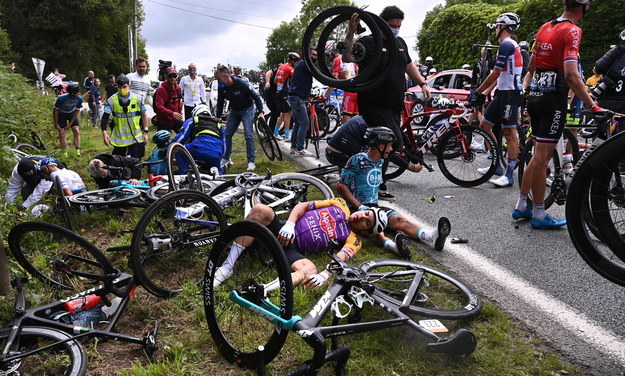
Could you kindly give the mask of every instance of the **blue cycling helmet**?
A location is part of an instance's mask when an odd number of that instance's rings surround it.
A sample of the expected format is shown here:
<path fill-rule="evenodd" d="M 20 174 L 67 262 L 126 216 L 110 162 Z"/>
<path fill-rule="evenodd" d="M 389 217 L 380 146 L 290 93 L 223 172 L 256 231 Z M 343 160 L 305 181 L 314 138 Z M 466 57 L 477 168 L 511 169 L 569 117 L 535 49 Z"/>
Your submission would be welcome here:
<path fill-rule="evenodd" d="M 49 165 L 53 166 L 57 166 L 58 164 L 57 160 L 55 158 L 51 157 L 45 157 L 41 159 L 39 163 L 39 171 L 41 172 L 43 168 L 44 167 Z"/>
<path fill-rule="evenodd" d="M 172 133 L 170 131 L 166 130 L 160 130 L 155 133 L 152 138 L 152 141 L 159 146 L 168 142 L 170 137 Z"/>

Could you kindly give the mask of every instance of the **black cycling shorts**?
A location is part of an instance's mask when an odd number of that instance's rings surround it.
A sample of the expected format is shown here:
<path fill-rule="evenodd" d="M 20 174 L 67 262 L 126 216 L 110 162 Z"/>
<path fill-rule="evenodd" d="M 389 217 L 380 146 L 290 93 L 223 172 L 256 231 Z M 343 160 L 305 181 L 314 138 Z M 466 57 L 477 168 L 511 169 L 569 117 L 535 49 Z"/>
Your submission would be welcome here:
<path fill-rule="evenodd" d="M 59 112 L 58 115 L 58 123 L 61 128 L 63 128 L 67 127 L 69 122 L 72 118 L 74 114 L 66 114 Z M 72 127 L 77 127 L 80 125 L 79 122 L 79 118 L 78 116 L 72 124 Z"/>
<path fill-rule="evenodd" d="M 502 91 L 498 91 L 494 99 L 489 104 L 484 113 L 483 121 L 493 127 L 516 128 L 518 124 L 520 107 L 523 99 L 520 91 L 508 90 L 504 90 Z"/>
<path fill-rule="evenodd" d="M 550 143 L 557 143 L 562 135 L 564 127 L 566 123 L 567 108 L 568 108 L 566 95 L 548 98 L 544 97 L 538 98 L 534 98 L 530 97 L 528 101 L 527 108 L 531 121 L 532 129 L 532 136 L 537 142 Z"/>
<path fill-rule="evenodd" d="M 299 250 L 297 243 L 297 238 L 293 243 L 286 246 L 281 246 L 284 252 L 288 262 L 290 266 L 297 261 L 305 258 Z M 278 218 L 278 216 L 274 214 L 272 221 L 266 226 L 272 233 L 277 238 L 281 228 L 283 227 L 287 220 L 282 220 Z"/>
<path fill-rule="evenodd" d="M 286 113 L 291 112 L 291 108 L 286 99 L 287 98 L 278 98 L 277 100 L 278 106 L 279 107 L 277 107 L 280 113 Z"/>

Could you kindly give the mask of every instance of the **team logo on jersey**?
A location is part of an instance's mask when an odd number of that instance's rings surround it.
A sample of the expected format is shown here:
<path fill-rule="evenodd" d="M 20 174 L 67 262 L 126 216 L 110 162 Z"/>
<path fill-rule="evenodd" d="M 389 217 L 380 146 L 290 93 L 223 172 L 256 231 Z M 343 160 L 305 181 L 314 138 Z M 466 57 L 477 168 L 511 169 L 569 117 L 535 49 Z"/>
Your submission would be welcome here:
<path fill-rule="evenodd" d="M 337 234 L 336 227 L 337 225 L 335 219 L 331 215 L 329 209 L 325 209 L 319 210 L 318 215 L 319 213 L 319 220 L 321 229 L 326 233 L 329 239 L 337 238 Z"/>
<path fill-rule="evenodd" d="M 377 187 L 381 184 L 382 178 L 382 173 L 380 169 L 371 169 L 367 175 L 367 184 L 372 187 Z"/>

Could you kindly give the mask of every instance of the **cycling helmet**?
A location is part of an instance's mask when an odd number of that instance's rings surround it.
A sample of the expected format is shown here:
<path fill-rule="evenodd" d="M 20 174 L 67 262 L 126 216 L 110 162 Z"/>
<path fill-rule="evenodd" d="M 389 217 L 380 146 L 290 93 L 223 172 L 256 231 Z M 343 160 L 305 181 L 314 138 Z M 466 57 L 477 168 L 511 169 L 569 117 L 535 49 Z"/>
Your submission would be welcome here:
<path fill-rule="evenodd" d="M 526 41 L 522 41 L 518 43 L 520 44 L 519 45 L 520 49 L 528 51 L 530 47 L 528 42 Z"/>
<path fill-rule="evenodd" d="M 71 82 L 67 84 L 66 91 L 69 93 L 78 93 L 80 90 L 79 85 L 75 82 Z"/>
<path fill-rule="evenodd" d="M 116 82 L 118 86 L 122 86 L 124 85 L 129 84 L 129 80 L 127 76 L 126 75 L 122 73 L 117 78 Z"/>
<path fill-rule="evenodd" d="M 334 40 L 327 40 L 325 44 L 325 53 L 328 54 L 333 53 L 331 52 L 336 51 L 336 44 Z"/>
<path fill-rule="evenodd" d="M 301 59 L 300 55 L 298 53 L 294 52 L 289 52 L 287 56 L 287 60 L 290 61 L 297 61 Z"/>
<path fill-rule="evenodd" d="M 462 69 L 469 70 L 471 69 L 471 66 L 468 64 L 463 64 L 462 67 Z"/>
<path fill-rule="evenodd" d="M 368 145 L 373 146 L 383 144 L 392 143 L 396 141 L 396 137 L 392 130 L 386 127 L 381 126 L 377 127 L 368 128 L 365 133 L 364 137 Z"/>
<path fill-rule="evenodd" d="M 39 171 L 42 171 L 43 167 L 50 165 L 51 166 L 57 166 L 57 161 L 55 158 L 51 157 L 45 157 L 41 159 L 39 163 Z"/>
<path fill-rule="evenodd" d="M 371 228 L 371 233 L 374 234 L 378 234 L 384 231 L 384 230 L 387 226 L 388 222 L 388 218 L 386 212 L 385 212 L 379 208 L 375 207 L 374 208 L 370 208 L 370 209 L 373 213 L 374 219 L 374 224 L 372 230 Z"/>
<path fill-rule="evenodd" d="M 170 131 L 166 130 L 161 130 L 159 131 L 158 131 L 153 135 L 152 140 L 156 145 L 161 145 L 166 143 L 169 139 L 172 133 Z"/>
<path fill-rule="evenodd" d="M 619 39 L 620 37 L 621 41 L 625 42 L 625 28 L 620 34 Z"/>
<path fill-rule="evenodd" d="M 512 31 L 513 31 L 517 30 L 520 25 L 520 17 L 515 13 L 509 12 L 508 12 L 501 14 L 497 19 L 495 25 L 506 25 Z"/>
<path fill-rule="evenodd" d="M 433 58 L 431 56 L 427 56 L 429 57 L 426 57 L 425 62 L 433 62 Z"/>
<path fill-rule="evenodd" d="M 204 113 L 208 115 L 210 115 L 210 108 L 205 104 L 200 104 L 193 108 L 192 112 L 192 116 L 195 117 L 202 113 Z"/>

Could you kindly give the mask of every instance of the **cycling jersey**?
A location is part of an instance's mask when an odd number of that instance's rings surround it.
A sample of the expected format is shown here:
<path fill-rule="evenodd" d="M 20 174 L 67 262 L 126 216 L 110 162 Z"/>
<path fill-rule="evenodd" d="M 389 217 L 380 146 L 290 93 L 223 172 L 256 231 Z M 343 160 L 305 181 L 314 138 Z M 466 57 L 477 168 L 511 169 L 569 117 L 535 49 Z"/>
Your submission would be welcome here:
<path fill-rule="evenodd" d="M 73 98 L 70 93 L 65 93 L 67 94 L 60 95 L 57 99 L 55 103 L 54 108 L 58 110 L 59 114 L 72 115 L 76 111 L 81 109 L 83 100 L 82 96 L 79 95 Z"/>
<path fill-rule="evenodd" d="M 293 75 L 294 71 L 294 67 L 287 63 L 286 63 L 279 66 L 274 76 L 274 81 L 276 84 L 276 92 L 282 97 L 286 97 L 288 87 L 290 80 Z"/>
<path fill-rule="evenodd" d="M 559 18 L 559 19 L 547 22 L 541 27 L 536 36 L 536 40 L 533 50 L 533 54 L 536 65 L 536 71 L 534 72 L 533 79 L 530 85 L 531 96 L 537 96 L 550 95 L 550 93 L 554 93 L 558 95 L 566 94 L 569 88 L 564 75 L 564 63 L 572 61 L 577 62 L 579 59 L 579 47 L 581 42 L 582 30 L 576 25 L 565 19 Z"/>
<path fill-rule="evenodd" d="M 600 59 L 596 63 L 596 73 L 603 74 L 611 79 L 614 83 L 614 85 L 609 85 L 601 97 L 601 99 L 616 99 L 625 100 L 625 74 L 625 45 L 617 46 L 610 50 Z"/>
<path fill-rule="evenodd" d="M 364 135 L 368 126 L 363 117 L 361 116 L 355 116 L 342 125 L 328 141 L 328 145 L 345 154 L 350 156 L 363 151 L 364 141 Z"/>
<path fill-rule="evenodd" d="M 23 186 L 28 186 L 28 189 L 23 192 L 30 191 L 24 199 L 22 206 L 28 208 L 36 203 L 49 191 L 53 183 L 41 178 L 41 176 L 38 172 L 39 165 L 39 161 L 46 156 L 35 155 L 23 158 L 17 163 L 13 169 L 11 176 L 9 180 L 5 199 L 7 203 L 13 203 Z"/>
<path fill-rule="evenodd" d="M 195 121 L 200 121 L 200 117 L 195 117 L 186 120 L 183 125 L 179 133 L 173 138 L 172 142 L 185 143 L 185 147 L 189 150 L 194 159 L 205 162 L 210 167 L 215 167 L 220 168 L 220 162 L 225 150 L 225 127 L 220 124 L 217 126 L 203 127 Z M 214 134 L 215 129 L 218 133 L 218 135 Z"/>
<path fill-rule="evenodd" d="M 521 77 L 523 66 L 523 60 L 520 49 L 517 43 L 512 38 L 508 37 L 501 42 L 497 58 L 494 68 L 502 71 L 497 81 L 497 90 L 522 90 Z"/>
<path fill-rule="evenodd" d="M 354 63 L 344 63 L 340 54 L 333 61 L 333 74 L 339 79 L 351 79 L 357 75 L 357 65 Z"/>
<path fill-rule="evenodd" d="M 341 198 L 333 198 L 327 200 L 310 202 L 308 210 L 296 223 L 295 228 L 295 235 L 299 249 L 306 253 L 315 253 L 324 252 L 330 250 L 334 244 L 342 247 L 341 250 L 346 252 L 351 258 L 359 251 L 362 246 L 361 240 L 350 228 L 348 224 L 348 220 L 350 212 L 345 201 Z"/>
<path fill-rule="evenodd" d="M 376 162 L 370 159 L 366 153 L 358 153 L 351 157 L 345 165 L 345 169 L 341 172 L 340 181 L 347 186 L 350 191 L 359 202 L 365 204 L 378 202 L 378 195 L 379 187 L 382 182 L 382 170 L 383 160 Z"/>
<path fill-rule="evenodd" d="M 52 182 L 56 181 L 57 177 L 58 177 L 60 185 L 60 190 L 62 191 L 68 188 L 74 193 L 86 191 L 86 187 L 81 177 L 74 171 L 67 169 L 59 169 L 49 174 Z"/>

